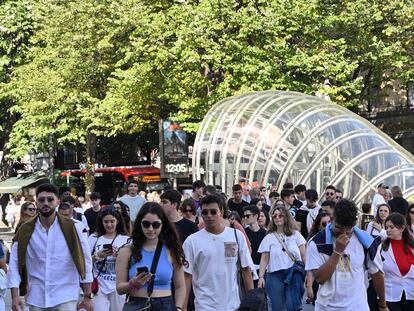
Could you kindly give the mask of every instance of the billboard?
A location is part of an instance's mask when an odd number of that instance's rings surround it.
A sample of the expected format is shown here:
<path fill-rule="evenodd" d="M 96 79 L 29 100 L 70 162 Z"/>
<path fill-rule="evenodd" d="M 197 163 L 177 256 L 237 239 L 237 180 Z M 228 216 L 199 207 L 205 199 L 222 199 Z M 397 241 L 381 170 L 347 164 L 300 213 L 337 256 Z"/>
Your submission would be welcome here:
<path fill-rule="evenodd" d="M 189 175 L 189 166 L 188 151 L 187 134 L 178 122 L 167 120 L 159 120 L 160 145 L 161 167 L 161 178 L 187 178 Z"/>

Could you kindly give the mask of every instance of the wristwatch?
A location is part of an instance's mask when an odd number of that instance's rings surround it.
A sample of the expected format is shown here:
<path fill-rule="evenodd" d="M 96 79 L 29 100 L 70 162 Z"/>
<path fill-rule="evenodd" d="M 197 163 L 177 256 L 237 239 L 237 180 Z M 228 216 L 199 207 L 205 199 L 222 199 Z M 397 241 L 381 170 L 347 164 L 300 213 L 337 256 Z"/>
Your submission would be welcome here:
<path fill-rule="evenodd" d="M 86 294 L 85 292 L 84 297 L 86 298 L 93 299 L 95 295 L 91 292 Z"/>

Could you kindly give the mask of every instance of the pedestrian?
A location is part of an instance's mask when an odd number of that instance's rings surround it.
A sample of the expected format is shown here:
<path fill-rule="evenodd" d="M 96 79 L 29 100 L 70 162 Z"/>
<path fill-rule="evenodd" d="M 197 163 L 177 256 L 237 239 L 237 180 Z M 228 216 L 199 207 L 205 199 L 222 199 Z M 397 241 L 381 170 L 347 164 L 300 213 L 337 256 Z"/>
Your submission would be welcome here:
<path fill-rule="evenodd" d="M 245 237 L 239 230 L 225 226 L 223 221 L 224 205 L 223 199 L 217 195 L 207 195 L 201 199 L 201 214 L 204 221 L 205 228 L 189 236 L 184 243 L 184 250 L 188 264 L 185 268 L 185 273 L 187 293 L 189 293 L 191 283 L 193 287 L 195 298 L 195 311 L 234 311 L 239 307 L 240 303 L 239 286 L 243 286 L 238 280 L 238 275 L 242 275 L 244 286 L 247 291 L 253 289 L 253 284 L 251 268 L 253 264 L 249 251 Z"/>
<path fill-rule="evenodd" d="M 307 241 L 310 241 L 316 234 L 325 229 L 327 225 L 331 223 L 331 215 L 325 212 L 320 211 L 315 220 L 307 238 Z M 311 272 L 307 270 L 306 279 L 306 286 L 307 290 L 306 290 L 308 301 L 315 305 L 319 284 L 315 281 L 313 276 Z"/>
<path fill-rule="evenodd" d="M 128 206 L 129 205 L 127 205 L 121 201 L 117 200 L 119 201 L 114 201 L 112 204 L 120 213 L 124 221 L 125 229 L 127 233 L 127 235 L 130 235 L 132 231 L 132 223 L 130 217 L 130 210 Z"/>
<path fill-rule="evenodd" d="M 381 240 L 385 240 L 387 238 L 387 234 L 385 228 L 385 219 L 390 215 L 391 211 L 390 207 L 387 203 L 382 203 L 377 206 L 377 211 L 373 221 L 370 222 L 367 227 L 366 231 L 370 234 L 376 236 L 380 236 Z"/>
<path fill-rule="evenodd" d="M 14 238 L 11 253 L 8 277 L 8 286 L 11 290 L 12 302 L 12 311 L 21 311 L 23 304 L 19 297 L 27 295 L 27 304 L 31 311 L 47 310 L 60 311 L 70 310 L 77 311 L 79 295 L 79 282 L 83 290 L 83 298 L 79 306 L 89 311 L 93 311 L 91 286 L 92 280 L 92 261 L 88 244 L 79 226 L 72 220 L 57 214 L 56 209 L 59 203 L 58 189 L 50 184 L 41 184 L 36 191 L 36 204 L 38 208 L 39 214 L 22 225 Z"/>
<path fill-rule="evenodd" d="M 181 201 L 182 195 L 176 190 L 166 190 L 160 197 L 160 204 L 164 211 L 169 221 L 174 225 L 182 245 L 188 236 L 198 231 L 197 225 L 193 222 L 181 216 L 179 212 Z"/>
<path fill-rule="evenodd" d="M 102 210 L 98 213 L 96 232 L 89 236 L 88 240 L 94 264 L 93 273 L 98 285 L 98 289 L 93 300 L 94 309 L 98 311 L 120 311 L 125 301 L 125 295 L 119 295 L 116 291 L 116 279 L 115 264 L 117 255 L 120 248 L 127 243 L 129 238 L 126 231 L 122 215 L 114 206 L 110 206 Z"/>
<path fill-rule="evenodd" d="M 252 252 L 251 256 L 257 273 L 258 273 L 261 255 L 258 251 L 260 244 L 266 235 L 267 231 L 259 226 L 258 222 L 258 218 L 260 214 L 259 208 L 255 205 L 249 205 L 243 208 L 243 218 L 247 227 L 245 229 L 246 234 L 251 244 Z M 258 280 L 254 280 L 255 289 L 257 286 Z"/>
<path fill-rule="evenodd" d="M 91 207 L 84 212 L 84 216 L 86 217 L 88 226 L 89 228 L 89 234 L 95 233 L 96 229 L 96 223 L 98 215 L 101 209 L 101 205 L 100 204 L 101 200 L 101 196 L 99 192 L 92 192 L 90 196 L 90 199 Z"/>
<path fill-rule="evenodd" d="M 150 303 L 151 307 L 144 310 L 153 311 L 161 311 L 182 310 L 185 298 L 184 272 L 183 267 L 186 263 L 184 253 L 176 231 L 159 204 L 155 202 L 146 202 L 141 208 L 137 216 L 131 238 L 131 242 L 119 251 L 116 264 L 116 287 L 119 295 L 128 294 L 130 298 L 122 310 L 138 310 Z M 175 289 L 175 298 L 171 297 L 171 280 L 173 280 Z M 154 259 L 158 257 L 158 261 L 155 266 Z"/>
<path fill-rule="evenodd" d="M 180 210 L 183 217 L 191 221 L 197 225 L 199 224 L 200 220 L 201 217 L 198 217 L 196 213 L 197 211 L 196 205 L 195 205 L 193 200 L 191 199 L 186 199 L 181 203 L 180 208 Z"/>
<path fill-rule="evenodd" d="M 22 204 L 20 210 L 20 218 L 18 223 L 16 226 L 15 232 L 16 234 L 18 230 L 22 224 L 28 220 L 36 215 L 36 208 L 33 202 L 31 202 L 27 201 Z"/>
<path fill-rule="evenodd" d="M 242 186 L 239 184 L 234 184 L 232 187 L 232 191 L 233 197 L 228 200 L 227 205 L 230 211 L 234 211 L 238 213 L 240 218 L 242 215 L 242 211 L 243 207 L 249 205 L 249 203 L 243 200 L 242 197 Z"/>
<path fill-rule="evenodd" d="M 128 193 L 121 197 L 120 200 L 128 206 L 130 210 L 130 218 L 132 222 L 133 224 L 139 211 L 142 206 L 146 201 L 146 199 L 139 195 L 138 194 L 139 188 L 138 183 L 136 180 L 132 180 L 128 182 Z"/>
<path fill-rule="evenodd" d="M 384 259 L 383 263 L 385 279 L 385 289 L 387 306 L 390 311 L 410 311 L 414 310 L 414 239 L 408 230 L 405 218 L 400 213 L 393 213 L 385 220 L 387 234 L 388 238 L 383 243 L 382 255 Z"/>
<path fill-rule="evenodd" d="M 393 186 L 391 189 L 392 196 L 393 198 L 392 199 L 388 201 L 388 203 L 391 209 L 391 213 L 393 213 L 397 212 L 405 216 L 407 212 L 409 205 L 409 203 L 403 197 L 402 191 L 400 187 L 398 186 Z"/>
<path fill-rule="evenodd" d="M 258 225 L 262 228 L 267 231 L 268 230 L 268 226 L 270 222 L 270 219 L 269 214 L 266 210 L 262 209 L 261 211 L 260 209 L 260 214 L 258 220 Z"/>
<path fill-rule="evenodd" d="M 383 183 L 380 183 L 377 187 L 377 191 L 374 195 L 372 200 L 371 211 L 372 211 L 375 216 L 377 211 L 377 206 L 386 202 L 384 198 L 386 194 L 386 191 L 389 187 Z"/>
<path fill-rule="evenodd" d="M 366 271 L 370 275 L 379 299 L 379 305 L 382 311 L 388 311 L 385 301 L 384 282 L 380 249 L 380 237 L 375 238 L 356 226 L 358 212 L 355 203 L 345 198 L 336 203 L 334 209 L 333 222 L 313 237 L 308 243 L 307 254 L 306 271 L 312 271 L 316 281 L 320 284 L 315 305 L 315 311 L 321 311 L 348 310 L 369 311 L 366 290 Z"/>
<path fill-rule="evenodd" d="M 305 275 L 304 266 L 298 268 L 295 262 L 305 262 L 305 247 L 306 241 L 297 229 L 296 223 L 290 212 L 284 206 L 274 206 L 271 210 L 272 220 L 270 221 L 268 233 L 261 243 L 258 251 L 261 255 L 258 286 L 260 288 L 266 288 L 267 295 L 270 299 L 272 311 L 283 311 L 281 310 L 293 311 L 300 310 L 302 303 L 302 297 L 304 293 L 304 283 Z M 291 273 L 297 276 L 288 283 L 287 280 Z"/>

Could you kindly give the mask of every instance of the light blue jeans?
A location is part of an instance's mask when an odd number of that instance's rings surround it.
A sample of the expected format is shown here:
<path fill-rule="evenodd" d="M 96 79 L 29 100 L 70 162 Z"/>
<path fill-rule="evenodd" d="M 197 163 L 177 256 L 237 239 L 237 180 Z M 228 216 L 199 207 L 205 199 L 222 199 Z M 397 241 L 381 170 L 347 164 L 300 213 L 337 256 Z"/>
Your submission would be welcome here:
<path fill-rule="evenodd" d="M 283 270 L 279 270 L 271 273 L 267 273 L 265 285 L 267 294 L 270 299 L 271 303 L 271 311 L 285 311 L 285 310 L 289 311 L 293 310 L 292 302 L 290 298 L 286 293 L 287 286 L 284 282 L 288 273 L 288 268 Z"/>
<path fill-rule="evenodd" d="M 78 301 L 70 301 L 54 306 L 55 307 L 42 308 L 30 305 L 29 306 L 29 310 L 32 311 L 77 311 L 77 309 Z"/>

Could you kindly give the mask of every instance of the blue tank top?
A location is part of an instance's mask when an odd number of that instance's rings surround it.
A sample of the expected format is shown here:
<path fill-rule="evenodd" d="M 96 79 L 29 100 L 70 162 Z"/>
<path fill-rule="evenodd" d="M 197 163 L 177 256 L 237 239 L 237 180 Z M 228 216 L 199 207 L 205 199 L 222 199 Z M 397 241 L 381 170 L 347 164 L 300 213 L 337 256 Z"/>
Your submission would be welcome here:
<path fill-rule="evenodd" d="M 162 290 L 171 289 L 171 281 L 173 274 L 173 267 L 168 258 L 166 247 L 163 245 L 158 263 L 155 274 L 154 286 L 154 290 L 157 289 Z M 140 261 L 135 261 L 135 259 L 131 258 L 132 263 L 130 267 L 128 275 L 130 279 L 136 275 L 137 268 L 145 266 L 149 269 L 147 270 L 150 271 L 155 251 L 148 251 L 143 248 L 142 247 L 141 252 L 142 257 Z M 148 283 L 143 287 L 147 289 Z"/>

